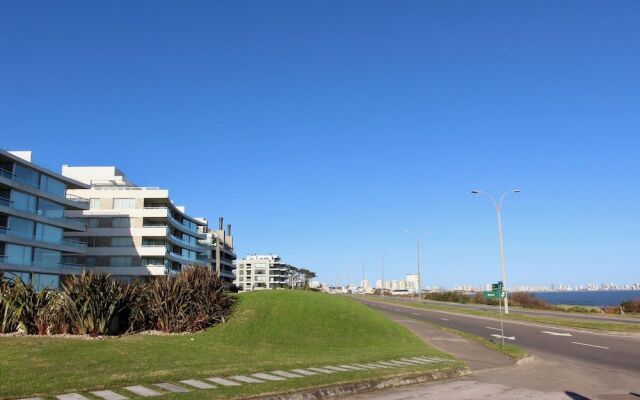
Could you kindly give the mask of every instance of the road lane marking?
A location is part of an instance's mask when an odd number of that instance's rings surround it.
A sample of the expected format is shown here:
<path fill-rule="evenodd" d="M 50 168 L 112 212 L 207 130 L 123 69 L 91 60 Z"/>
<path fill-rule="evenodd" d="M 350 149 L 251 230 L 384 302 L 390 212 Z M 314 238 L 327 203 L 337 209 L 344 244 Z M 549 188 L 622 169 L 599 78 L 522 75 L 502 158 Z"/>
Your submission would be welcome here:
<path fill-rule="evenodd" d="M 555 336 L 565 336 L 570 337 L 573 335 L 569 333 L 564 333 L 549 331 L 542 331 L 542 333 L 543 333 Z"/>
<path fill-rule="evenodd" d="M 514 340 L 516 339 L 515 336 L 504 336 L 496 334 L 492 334 L 491 336 L 501 339 L 502 338 L 509 340 Z"/>
<path fill-rule="evenodd" d="M 609 350 L 609 348 L 607 347 L 595 345 L 578 342 L 571 342 L 574 344 L 585 346 L 592 347 Z"/>
<path fill-rule="evenodd" d="M 502 329 L 493 327 L 486 326 L 488 327 L 485 328 L 493 330 L 500 331 L 502 332 Z"/>
<path fill-rule="evenodd" d="M 446 321 L 450 321 L 450 319 L 444 318 L 438 318 L 441 320 Z"/>

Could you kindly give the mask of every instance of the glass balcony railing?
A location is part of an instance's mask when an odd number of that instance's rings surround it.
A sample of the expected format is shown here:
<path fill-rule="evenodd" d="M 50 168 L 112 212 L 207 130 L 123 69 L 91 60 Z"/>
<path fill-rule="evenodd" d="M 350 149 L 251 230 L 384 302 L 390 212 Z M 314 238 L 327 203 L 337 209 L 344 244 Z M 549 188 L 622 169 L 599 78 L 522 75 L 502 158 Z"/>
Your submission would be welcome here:
<path fill-rule="evenodd" d="M 14 181 L 21 184 L 35 188 L 39 190 L 43 190 L 37 182 L 20 177 L 10 171 L 4 169 L 0 169 L 0 176 Z M 66 193 L 65 198 L 70 201 L 76 202 L 85 205 L 89 206 L 89 199 L 84 198 L 72 194 Z M 56 193 L 51 193 L 50 191 L 44 190 L 46 192 L 56 195 Z"/>
<path fill-rule="evenodd" d="M 83 249 L 87 247 L 87 243 L 77 240 L 69 239 L 61 238 L 63 239 L 43 238 L 36 237 L 33 233 L 29 233 L 15 230 L 5 227 L 0 227 L 0 234 L 4 235 L 17 237 L 25 239 L 34 240 L 46 243 L 57 244 L 69 246 L 78 248 Z"/>
<path fill-rule="evenodd" d="M 83 269 L 86 266 L 82 264 L 66 263 L 63 262 L 51 263 L 43 261 L 29 260 L 28 261 L 22 260 L 13 260 L 7 256 L 0 256 L 0 263 L 5 264 L 9 264 L 39 267 L 67 268 Z"/>
<path fill-rule="evenodd" d="M 15 206 L 15 202 L 5 198 L 0 197 L 0 206 L 8 207 L 18 211 L 27 213 L 43 217 L 49 219 L 61 221 L 74 225 L 79 228 L 86 229 L 86 221 L 82 219 L 77 218 L 67 217 L 63 215 L 52 215 L 43 210 L 32 210 L 20 208 Z"/>

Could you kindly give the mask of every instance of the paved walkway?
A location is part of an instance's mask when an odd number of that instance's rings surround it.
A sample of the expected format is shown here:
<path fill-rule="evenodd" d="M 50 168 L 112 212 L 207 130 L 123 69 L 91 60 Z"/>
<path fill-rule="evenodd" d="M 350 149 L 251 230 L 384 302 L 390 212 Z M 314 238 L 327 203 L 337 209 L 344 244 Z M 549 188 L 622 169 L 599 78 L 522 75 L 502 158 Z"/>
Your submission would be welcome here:
<path fill-rule="evenodd" d="M 452 359 L 440 357 L 415 356 L 415 357 L 381 361 L 370 363 L 321 366 L 285 371 L 280 370 L 225 377 L 194 378 L 181 380 L 177 382 L 160 382 L 152 384 L 126 386 L 122 388 L 112 388 L 108 390 L 86 392 L 103 400 L 128 400 L 130 396 L 135 397 L 155 397 L 167 394 L 178 394 L 185 393 L 195 390 L 210 390 L 225 386 L 235 386 L 259 384 L 271 381 L 283 381 L 289 379 L 299 379 L 318 374 L 336 374 L 379 369 L 396 369 L 410 366 L 434 364 L 445 365 L 457 361 Z M 91 400 L 86 394 L 73 392 L 50 396 L 60 400 Z M 44 400 L 44 397 L 35 397 L 21 400 Z"/>

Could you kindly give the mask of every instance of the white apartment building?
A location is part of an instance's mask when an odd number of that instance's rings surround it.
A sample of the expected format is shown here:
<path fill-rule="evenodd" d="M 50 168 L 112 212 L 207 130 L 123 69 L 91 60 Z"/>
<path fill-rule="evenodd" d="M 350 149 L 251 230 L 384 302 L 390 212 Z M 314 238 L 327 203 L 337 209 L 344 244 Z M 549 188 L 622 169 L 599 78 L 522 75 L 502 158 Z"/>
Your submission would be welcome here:
<path fill-rule="evenodd" d="M 236 261 L 236 279 L 234 282 L 240 291 L 248 291 L 270 289 L 285 288 L 290 283 L 289 265 L 282 263 L 280 257 L 276 255 L 249 255 L 243 259 Z"/>
<path fill-rule="evenodd" d="M 86 250 L 86 243 L 64 237 L 70 234 L 81 233 L 86 229 L 85 221 L 65 216 L 66 212 L 80 214 L 89 208 L 89 201 L 70 194 L 73 190 L 89 188 L 84 184 L 31 163 L 31 151 L 9 152 L 0 149 L 0 273 L 3 279 L 12 280 L 18 278 L 27 283 L 31 282 L 36 288 L 55 287 L 59 286 L 61 276 L 77 274 L 83 271 L 84 266 L 64 261 L 69 257 L 81 258 Z"/>
<path fill-rule="evenodd" d="M 114 276 L 128 280 L 132 278 L 143 279 L 148 276 L 178 273 L 184 265 L 208 265 L 207 246 L 202 244 L 208 238 L 207 219 L 193 217 L 186 214 L 184 207 L 176 206 L 170 198 L 168 190 L 157 187 L 140 187 L 128 180 L 123 172 L 113 166 L 101 167 L 75 167 L 64 165 L 62 169 L 62 175 L 88 185 L 86 188 L 75 188 L 68 190 L 70 194 L 90 199 L 89 209 L 65 210 L 65 216 L 72 218 L 85 218 L 88 224 L 86 231 L 73 231 L 65 232 L 65 237 L 79 239 L 87 243 L 86 254 L 66 258 L 70 261 L 85 265 L 86 269 L 96 272 L 106 272 Z"/>

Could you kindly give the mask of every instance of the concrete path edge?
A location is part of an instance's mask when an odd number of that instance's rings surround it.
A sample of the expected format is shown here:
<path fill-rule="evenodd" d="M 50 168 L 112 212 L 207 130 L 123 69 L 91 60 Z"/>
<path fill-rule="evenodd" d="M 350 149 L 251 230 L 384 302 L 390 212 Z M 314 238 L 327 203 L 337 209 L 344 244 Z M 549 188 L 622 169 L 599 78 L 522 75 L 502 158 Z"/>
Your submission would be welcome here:
<path fill-rule="evenodd" d="M 356 394 L 371 391 L 403 386 L 447 380 L 461 377 L 471 375 L 471 370 L 467 367 L 459 367 L 402 375 L 393 376 L 332 385 L 309 389 L 305 389 L 293 392 L 278 394 L 264 394 L 248 397 L 242 397 L 242 399 L 261 400 L 314 400 L 332 397 Z"/>

